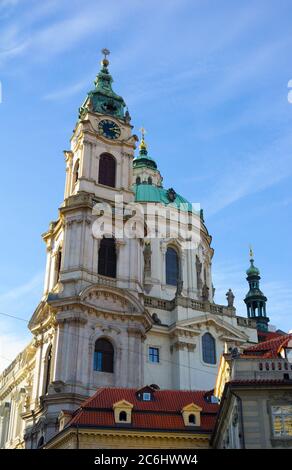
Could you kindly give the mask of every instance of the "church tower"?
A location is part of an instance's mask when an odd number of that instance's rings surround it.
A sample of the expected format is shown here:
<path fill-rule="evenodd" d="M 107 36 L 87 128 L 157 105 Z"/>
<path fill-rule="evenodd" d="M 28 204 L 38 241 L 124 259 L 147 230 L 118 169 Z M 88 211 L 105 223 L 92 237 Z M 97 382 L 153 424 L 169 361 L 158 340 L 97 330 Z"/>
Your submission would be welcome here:
<path fill-rule="evenodd" d="M 27 440 L 42 435 L 47 441 L 55 431 L 55 422 L 61 410 L 73 410 L 87 397 L 91 395 L 101 386 L 139 387 L 143 385 L 143 338 L 152 324 L 150 315 L 145 311 L 141 295 L 143 280 L 143 250 L 140 239 L 115 237 L 116 220 L 123 226 L 126 222 L 122 206 L 134 202 L 133 181 L 133 161 L 137 138 L 132 132 L 131 119 L 123 99 L 112 90 L 113 79 L 109 71 L 108 50 L 103 49 L 104 56 L 93 90 L 89 92 L 79 111 L 79 116 L 71 140 L 71 149 L 65 151 L 66 172 L 64 201 L 59 209 L 59 218 L 50 224 L 49 229 L 43 236 L 47 250 L 47 263 L 43 298 L 30 320 L 29 327 L 35 338 L 34 342 L 36 362 L 34 383 L 29 401 L 27 401 L 26 428 L 32 432 L 27 434 Z M 42 396 L 40 410 L 44 424 L 37 434 L 33 425 L 34 417 L 31 411 Z M 104 236 L 97 237 L 94 230 L 96 221 L 103 212 L 106 226 Z M 28 445 L 36 446 L 36 442 Z"/>
<path fill-rule="evenodd" d="M 268 331 L 268 327 L 269 319 L 266 313 L 266 305 L 267 299 L 263 293 L 260 289 L 260 272 L 258 268 L 254 266 L 253 252 L 254 251 L 250 250 L 250 266 L 246 272 L 247 276 L 247 280 L 249 284 L 249 291 L 246 296 L 244 300 L 247 307 L 247 312 L 248 318 L 256 319 L 257 329 L 263 331 Z"/>
<path fill-rule="evenodd" d="M 109 70 L 108 49 L 103 49 L 104 56 L 92 90 L 87 95 L 81 107 L 68 150 L 64 152 L 66 169 L 64 199 L 59 208 L 57 217 L 42 236 L 46 246 L 47 257 L 43 296 L 29 323 L 32 339 L 29 345 L 0 376 L 0 447 L 40 447 L 58 432 L 60 424 L 78 408 L 83 401 L 104 387 L 140 388 L 151 384 L 166 390 L 211 390 L 214 385 L 221 354 L 226 348 L 242 348 L 247 342 L 257 342 L 256 321 L 259 328 L 267 328 L 265 305 L 266 299 L 259 289 L 259 272 L 252 263 L 247 273 L 250 287 L 246 300 L 250 321 L 237 315 L 230 297 L 227 305 L 215 304 L 212 276 L 212 240 L 199 208 L 172 188 L 165 185 L 157 164 L 148 150 L 143 129 L 138 152 L 135 157 L 137 140 L 124 99 L 113 91 L 113 79 Z"/>

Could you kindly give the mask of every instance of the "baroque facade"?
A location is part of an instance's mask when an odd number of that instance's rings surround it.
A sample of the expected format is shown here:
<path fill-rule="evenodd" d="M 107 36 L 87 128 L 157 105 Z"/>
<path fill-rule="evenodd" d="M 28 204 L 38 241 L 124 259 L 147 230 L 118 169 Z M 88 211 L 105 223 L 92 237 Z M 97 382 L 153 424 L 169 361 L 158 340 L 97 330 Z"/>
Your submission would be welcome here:
<path fill-rule="evenodd" d="M 230 291 L 227 306 L 215 304 L 212 280 L 212 256 L 211 237 L 204 222 L 202 212 L 193 211 L 190 203 L 172 188 L 166 189 L 156 162 L 149 156 L 143 133 L 139 148 L 139 155 L 134 157 L 138 138 L 133 132 L 130 116 L 123 99 L 113 91 L 106 54 L 96 79 L 94 89 L 89 93 L 79 111 L 79 117 L 72 136 L 70 150 L 65 151 L 66 172 L 64 198 L 55 221 L 51 222 L 43 238 L 48 252 L 43 295 L 29 323 L 32 339 L 30 344 L 0 376 L 0 448 L 37 448 L 48 442 L 59 430 L 58 417 L 61 411 L 73 413 L 87 397 L 94 395 L 98 387 L 116 387 L 139 388 L 151 383 L 157 385 L 162 389 L 187 390 L 210 389 L 214 386 L 221 352 L 231 347 L 241 349 L 257 341 L 257 321 L 250 309 L 250 318 L 237 316 Z M 145 224 L 138 215 L 135 222 L 144 232 L 136 237 L 118 237 L 116 229 L 128 227 L 130 215 L 122 209 L 135 203 L 144 208 L 150 205 L 160 211 L 154 236 L 150 237 Z M 197 242 L 188 247 L 188 238 L 168 232 L 162 238 L 158 232 L 162 224 L 161 213 L 166 213 L 166 222 L 177 220 L 182 210 L 185 216 L 182 223 Z M 103 238 L 95 236 L 95 222 L 102 216 L 106 229 Z M 115 227 L 110 225 L 111 216 L 115 214 Z"/>

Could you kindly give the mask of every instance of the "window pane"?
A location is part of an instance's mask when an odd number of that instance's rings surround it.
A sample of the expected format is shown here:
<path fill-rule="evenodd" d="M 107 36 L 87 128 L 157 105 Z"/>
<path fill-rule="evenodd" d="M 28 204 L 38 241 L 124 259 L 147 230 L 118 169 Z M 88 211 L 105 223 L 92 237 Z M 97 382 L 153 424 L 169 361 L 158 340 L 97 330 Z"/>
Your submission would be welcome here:
<path fill-rule="evenodd" d="M 288 416 L 288 415 L 284 417 L 284 431 L 285 435 L 290 436 L 292 436 L 292 415 Z"/>
<path fill-rule="evenodd" d="M 150 347 L 149 350 L 149 358 L 150 362 L 157 363 L 159 363 L 159 349 L 157 348 Z"/>
<path fill-rule="evenodd" d="M 95 342 L 94 363 L 94 370 L 102 372 L 113 372 L 114 352 L 113 347 L 111 343 L 105 339 L 100 339 Z"/>
<path fill-rule="evenodd" d="M 216 355 L 215 340 L 211 334 L 207 333 L 203 335 L 202 340 L 202 346 L 203 358 L 204 362 L 208 363 L 209 364 L 216 364 Z"/>
<path fill-rule="evenodd" d="M 273 422 L 274 431 L 274 435 L 277 436 L 281 435 L 283 430 L 282 427 L 282 420 L 280 416 L 275 416 Z"/>
<path fill-rule="evenodd" d="M 116 278 L 116 251 L 115 240 L 112 238 L 103 238 L 100 242 L 100 246 L 98 256 L 98 273 L 106 276 Z"/>
<path fill-rule="evenodd" d="M 116 171 L 116 163 L 114 157 L 109 154 L 103 154 L 100 156 L 99 165 L 99 177 L 98 182 L 101 184 L 112 187 L 115 187 Z"/>
<path fill-rule="evenodd" d="M 172 285 L 176 286 L 178 281 L 179 275 L 179 265 L 177 252 L 172 248 L 167 248 L 166 257 L 166 284 Z"/>

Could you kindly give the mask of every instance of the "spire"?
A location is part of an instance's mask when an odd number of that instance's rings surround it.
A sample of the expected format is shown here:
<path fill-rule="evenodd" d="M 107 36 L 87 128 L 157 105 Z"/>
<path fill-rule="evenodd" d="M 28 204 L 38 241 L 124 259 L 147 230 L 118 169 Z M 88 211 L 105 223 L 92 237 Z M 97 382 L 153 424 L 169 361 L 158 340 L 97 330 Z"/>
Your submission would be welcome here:
<path fill-rule="evenodd" d="M 133 166 L 134 168 L 143 167 L 147 167 L 152 169 L 157 170 L 157 164 L 148 154 L 146 141 L 145 143 L 145 137 L 146 131 L 144 127 L 140 127 L 141 137 L 139 147 L 139 156 L 133 160 Z"/>
<path fill-rule="evenodd" d="M 246 296 L 244 300 L 247 307 L 247 312 L 248 318 L 255 318 L 257 323 L 257 327 L 259 330 L 266 331 L 268 330 L 269 319 L 266 314 L 266 305 L 267 299 L 263 293 L 260 289 L 260 272 L 258 268 L 254 265 L 254 254 L 252 248 L 250 248 L 250 266 L 246 272 L 247 276 L 247 280 L 249 284 L 249 291 Z"/>
<path fill-rule="evenodd" d="M 109 65 L 108 57 L 111 52 L 105 48 L 101 51 L 104 57 L 101 61 L 101 67 L 99 73 L 98 73 L 94 82 L 95 88 L 89 92 L 83 104 L 79 110 L 79 117 L 82 119 L 87 112 L 89 111 L 112 116 L 125 121 L 128 123 L 130 120 L 129 112 L 125 110 L 126 105 L 122 97 L 115 93 L 112 88 L 113 79 L 108 69 Z"/>
<path fill-rule="evenodd" d="M 145 142 L 145 135 L 146 131 L 143 126 L 140 130 L 141 134 L 141 138 L 139 148 L 139 155 L 146 155 L 148 154 L 147 150 L 147 146 Z"/>

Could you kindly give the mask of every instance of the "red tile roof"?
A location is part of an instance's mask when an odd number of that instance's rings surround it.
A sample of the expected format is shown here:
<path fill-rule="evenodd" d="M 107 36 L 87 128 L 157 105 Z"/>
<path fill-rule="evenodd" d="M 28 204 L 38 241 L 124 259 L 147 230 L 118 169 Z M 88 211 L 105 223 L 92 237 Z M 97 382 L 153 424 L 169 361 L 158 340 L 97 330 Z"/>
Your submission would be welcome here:
<path fill-rule="evenodd" d="M 285 335 L 285 333 L 281 332 L 272 332 L 266 331 L 268 332 L 258 331 L 258 340 L 259 342 L 263 342 L 271 339 Z"/>
<path fill-rule="evenodd" d="M 289 341 L 292 340 L 292 334 L 277 336 L 267 341 L 262 342 L 247 348 L 243 351 L 243 356 L 252 356 L 266 358 L 275 358 L 279 357 L 279 354 L 282 348 L 286 347 Z"/>
<path fill-rule="evenodd" d="M 103 427 L 117 428 L 121 429 L 121 425 L 115 423 L 114 419 L 113 404 L 121 400 L 125 400 L 133 404 L 132 415 L 132 422 L 129 428 L 144 430 L 142 429 L 199 432 L 211 432 L 215 425 L 217 415 L 220 405 L 208 403 L 205 399 L 206 391 L 200 391 L 157 390 L 153 392 L 154 399 L 151 401 L 143 401 L 138 399 L 136 389 L 116 388 L 100 388 L 93 396 L 86 400 L 74 414 L 72 418 L 66 427 L 73 425 L 96 427 L 98 428 Z M 185 427 L 181 411 L 183 407 L 192 403 L 194 403 L 202 408 L 201 417 L 201 426 L 195 430 Z"/>

